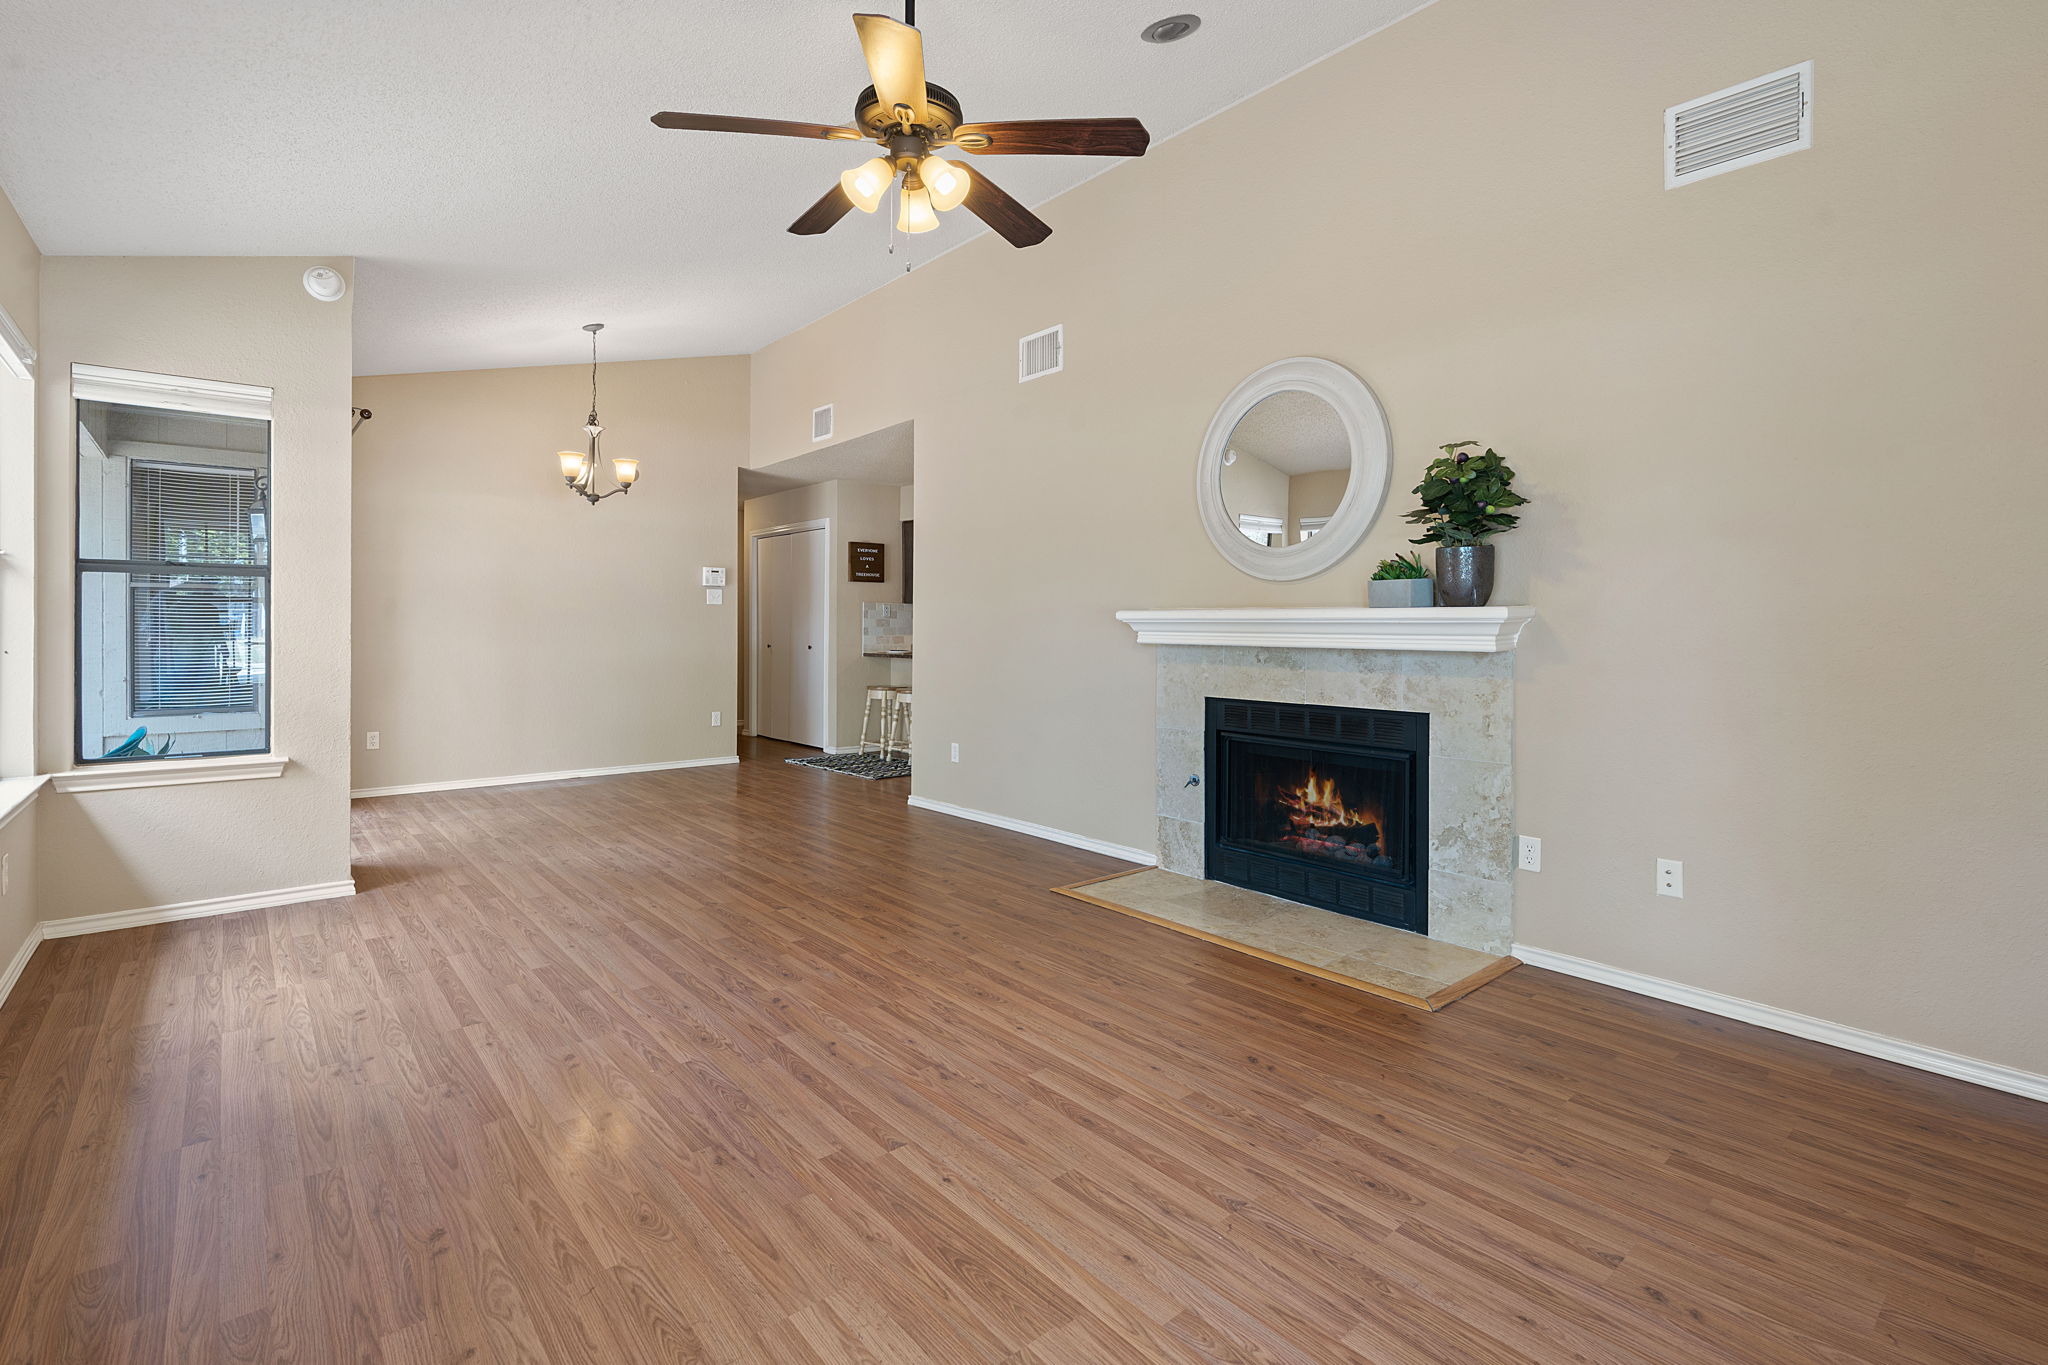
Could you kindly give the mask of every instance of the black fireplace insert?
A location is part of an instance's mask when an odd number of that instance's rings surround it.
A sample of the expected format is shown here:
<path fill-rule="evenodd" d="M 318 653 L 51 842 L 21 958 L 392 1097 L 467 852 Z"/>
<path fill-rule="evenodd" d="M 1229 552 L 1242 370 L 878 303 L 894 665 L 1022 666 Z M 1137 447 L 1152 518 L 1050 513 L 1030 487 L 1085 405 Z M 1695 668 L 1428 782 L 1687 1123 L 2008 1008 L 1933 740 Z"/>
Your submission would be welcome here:
<path fill-rule="evenodd" d="M 1428 932 L 1426 843 L 1428 716 L 1419 713 L 1213 698 L 1207 699 L 1205 866 L 1207 877 L 1419 933 Z"/>

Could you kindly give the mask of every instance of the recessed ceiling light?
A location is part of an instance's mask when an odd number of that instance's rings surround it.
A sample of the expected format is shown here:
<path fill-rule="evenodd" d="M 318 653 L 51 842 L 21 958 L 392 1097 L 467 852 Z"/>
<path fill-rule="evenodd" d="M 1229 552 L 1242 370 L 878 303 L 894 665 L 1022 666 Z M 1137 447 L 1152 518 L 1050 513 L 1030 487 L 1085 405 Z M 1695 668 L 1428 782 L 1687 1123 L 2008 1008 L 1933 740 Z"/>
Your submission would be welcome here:
<path fill-rule="evenodd" d="M 1180 14 L 1157 21 L 1147 26 L 1140 35 L 1148 43 L 1161 44 L 1175 42 L 1190 35 L 1200 27 L 1202 21 L 1196 14 Z"/>

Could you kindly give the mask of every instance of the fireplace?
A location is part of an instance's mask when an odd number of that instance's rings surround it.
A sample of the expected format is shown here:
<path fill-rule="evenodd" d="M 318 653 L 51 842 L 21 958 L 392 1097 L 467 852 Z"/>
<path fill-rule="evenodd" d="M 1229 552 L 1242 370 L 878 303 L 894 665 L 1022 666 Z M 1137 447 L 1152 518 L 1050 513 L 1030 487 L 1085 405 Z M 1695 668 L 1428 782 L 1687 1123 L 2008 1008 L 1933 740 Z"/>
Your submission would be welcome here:
<path fill-rule="evenodd" d="M 1206 701 L 1204 874 L 1218 880 L 1419 933 L 1428 933 L 1426 815 L 1429 716 L 1418 713 L 1215 698 Z"/>

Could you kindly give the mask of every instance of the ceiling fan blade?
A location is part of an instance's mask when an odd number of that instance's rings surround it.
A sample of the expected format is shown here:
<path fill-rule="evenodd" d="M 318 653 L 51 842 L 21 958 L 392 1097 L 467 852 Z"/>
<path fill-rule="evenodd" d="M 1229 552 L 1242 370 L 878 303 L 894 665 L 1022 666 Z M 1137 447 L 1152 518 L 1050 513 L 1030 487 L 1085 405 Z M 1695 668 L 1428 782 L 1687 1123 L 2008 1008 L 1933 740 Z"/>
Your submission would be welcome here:
<path fill-rule="evenodd" d="M 855 206 L 840 185 L 836 184 L 786 229 L 792 235 L 817 235 L 829 231 Z"/>
<path fill-rule="evenodd" d="M 780 120 L 692 113 L 660 112 L 651 116 L 651 123 L 666 129 L 730 132 L 815 139 L 862 140 L 863 134 L 851 127 Z"/>
<path fill-rule="evenodd" d="M 926 79 L 921 36 L 919 30 L 882 15 L 856 14 L 853 18 L 878 98 L 885 108 L 908 105 L 913 123 L 928 124 L 931 120 L 926 95 Z"/>
<path fill-rule="evenodd" d="M 1023 248 L 1038 244 L 1051 235 L 1051 228 L 977 170 L 971 177 L 971 186 L 962 204 L 1016 247 Z"/>
<path fill-rule="evenodd" d="M 1039 154 L 1143 157 L 1149 145 L 1149 133 L 1136 118 L 1104 118 L 964 123 L 955 130 L 951 141 L 969 152 L 980 154 Z"/>

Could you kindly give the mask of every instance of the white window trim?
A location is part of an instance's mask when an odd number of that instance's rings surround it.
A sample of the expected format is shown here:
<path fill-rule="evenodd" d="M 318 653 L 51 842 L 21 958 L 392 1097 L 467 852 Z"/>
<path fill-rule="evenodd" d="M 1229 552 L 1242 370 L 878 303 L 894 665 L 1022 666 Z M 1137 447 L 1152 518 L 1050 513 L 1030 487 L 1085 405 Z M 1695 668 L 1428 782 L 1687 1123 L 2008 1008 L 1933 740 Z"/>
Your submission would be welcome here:
<path fill-rule="evenodd" d="M 269 420 L 272 416 L 273 389 L 263 386 L 162 375 L 74 363 L 72 370 L 74 400 L 126 404 L 178 411 Z"/>
<path fill-rule="evenodd" d="M 48 780 L 47 776 L 40 775 L 20 778 L 0 779 L 0 829 L 4 829 L 23 810 L 33 803 L 42 788 Z"/>
<path fill-rule="evenodd" d="M 33 379 L 36 353 L 23 332 L 4 308 L 0 306 L 0 369 L 19 379 Z"/>
<path fill-rule="evenodd" d="M 290 758 L 276 754 L 235 755 L 179 760 L 143 760 L 91 765 L 52 775 L 52 784 L 59 792 L 79 792 L 213 783 L 281 777 Z"/>

